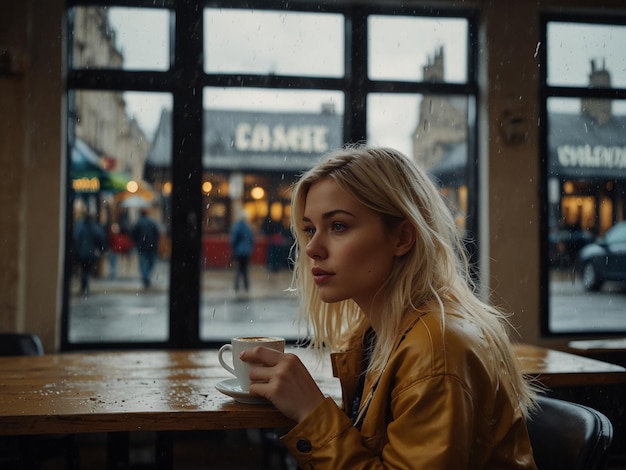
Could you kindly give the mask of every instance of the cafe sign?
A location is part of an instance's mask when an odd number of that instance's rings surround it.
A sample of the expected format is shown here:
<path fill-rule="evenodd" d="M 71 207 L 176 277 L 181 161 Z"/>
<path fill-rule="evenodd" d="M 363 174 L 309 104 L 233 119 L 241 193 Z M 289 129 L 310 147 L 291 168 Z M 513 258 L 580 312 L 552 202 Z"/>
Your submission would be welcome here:
<path fill-rule="evenodd" d="M 286 126 L 282 124 L 270 125 L 259 123 L 242 122 L 237 125 L 235 135 L 235 149 L 240 152 L 288 152 L 321 154 L 327 152 L 330 147 L 328 141 L 328 127 L 321 125 L 301 125 Z"/>
<path fill-rule="evenodd" d="M 98 193 L 100 190 L 100 182 L 99 178 L 95 177 L 82 177 L 80 178 L 73 179 L 72 183 L 72 187 L 75 192 L 80 193 Z"/>
<path fill-rule="evenodd" d="M 577 146 L 573 145 L 562 145 L 557 147 L 557 156 L 559 165 L 563 168 L 596 169 L 605 169 L 610 170 L 621 169 L 626 169 L 626 146 L 582 145 Z"/>

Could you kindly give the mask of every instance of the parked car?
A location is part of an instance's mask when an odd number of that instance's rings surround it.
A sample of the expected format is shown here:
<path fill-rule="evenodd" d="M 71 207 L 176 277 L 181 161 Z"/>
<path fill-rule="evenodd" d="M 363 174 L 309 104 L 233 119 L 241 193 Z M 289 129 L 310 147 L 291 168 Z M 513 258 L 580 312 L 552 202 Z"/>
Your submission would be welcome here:
<path fill-rule="evenodd" d="M 591 291 L 598 291 L 606 280 L 617 281 L 626 281 L 626 221 L 617 224 L 610 228 L 603 236 L 598 238 L 595 242 L 589 244 L 582 248 L 579 254 L 579 263 L 583 284 L 586 290 Z"/>

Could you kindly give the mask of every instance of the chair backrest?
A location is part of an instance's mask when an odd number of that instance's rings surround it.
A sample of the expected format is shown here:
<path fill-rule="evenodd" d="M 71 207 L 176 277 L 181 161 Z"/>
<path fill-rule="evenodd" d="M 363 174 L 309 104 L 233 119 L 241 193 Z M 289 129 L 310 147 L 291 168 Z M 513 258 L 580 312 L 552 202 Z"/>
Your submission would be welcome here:
<path fill-rule="evenodd" d="M 539 407 L 535 413 L 526 421 L 536 463 L 539 470 L 599 470 L 605 467 L 607 456 L 607 451 L 613 439 L 613 428 L 611 423 L 605 415 L 592 408 L 563 400 L 541 396 L 538 401 Z"/>
<path fill-rule="evenodd" d="M 44 355 L 44 350 L 40 339 L 36 334 L 20 333 L 0 333 L 0 356 L 12 356 L 35 355 Z"/>

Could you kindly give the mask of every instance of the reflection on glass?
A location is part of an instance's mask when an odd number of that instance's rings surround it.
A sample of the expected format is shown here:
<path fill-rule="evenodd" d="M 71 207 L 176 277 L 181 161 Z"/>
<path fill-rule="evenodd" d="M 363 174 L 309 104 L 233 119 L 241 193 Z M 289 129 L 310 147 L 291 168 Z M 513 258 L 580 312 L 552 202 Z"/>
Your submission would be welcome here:
<path fill-rule="evenodd" d="M 274 335 L 295 339 L 298 334 L 296 323 L 296 299 L 286 291 L 290 284 L 289 250 L 292 242 L 289 226 L 290 208 L 290 188 L 301 172 L 311 166 L 320 155 L 343 144 L 343 96 L 340 92 L 222 89 L 209 89 L 204 91 L 203 198 L 204 203 L 202 257 L 204 267 L 201 316 L 201 338 L 205 340 L 223 340 L 241 334 Z M 248 289 L 242 275 L 237 286 L 237 270 L 240 264 L 234 245 L 243 239 L 235 225 L 244 216 L 254 236 L 253 250 L 248 260 Z"/>
<path fill-rule="evenodd" d="M 626 42 L 626 25 L 609 25 L 556 22 L 549 22 L 547 26 L 547 80 L 549 85 L 556 86 L 585 86 L 626 88 L 626 70 L 623 66 L 626 61 L 626 50 L 623 46 Z M 590 83 L 591 74 L 595 77 L 594 82 Z M 603 71 L 608 73 L 598 73 Z"/>
<path fill-rule="evenodd" d="M 160 129 L 168 124 L 158 120 L 163 110 L 171 106 L 171 96 L 155 93 L 146 93 L 78 90 L 71 93 L 73 108 L 69 114 L 77 117 L 70 125 L 70 153 L 69 162 L 72 233 L 72 270 L 70 282 L 69 317 L 69 340 L 74 343 L 166 340 L 168 336 L 169 243 L 170 223 L 168 200 L 170 189 L 155 177 L 171 158 L 169 153 L 161 155 L 158 161 L 153 158 Z M 156 224 L 156 231 L 137 233 L 135 230 L 143 212 Z M 91 217 L 98 229 L 84 230 L 85 216 Z M 142 276 L 142 267 L 152 259 L 155 263 L 147 277 Z M 139 238 L 153 240 L 154 251 L 141 246 Z M 104 242 L 94 237 L 94 233 L 101 230 L 105 237 Z"/>
<path fill-rule="evenodd" d="M 626 331 L 626 299 L 622 293 L 626 279 L 626 255 L 615 265 L 610 255 L 597 257 L 594 253 L 602 249 L 603 237 L 613 226 L 626 219 L 626 101 L 585 98 L 581 99 L 555 99 L 548 100 L 548 184 L 547 188 L 548 226 L 548 259 L 550 276 L 549 301 L 549 329 L 555 333 Z M 603 270 L 607 266 L 618 266 L 617 278 L 602 280 L 602 276 L 610 276 Z M 620 249 L 626 254 L 626 245 Z M 589 318 L 589 312 L 595 313 Z"/>
<path fill-rule="evenodd" d="M 205 72 L 210 73 L 242 73 L 321 76 L 337 77 L 344 75 L 344 20 L 342 15 L 334 14 L 283 12 L 273 12 L 254 10 L 220 9 L 205 9 L 204 14 L 205 28 Z"/>
<path fill-rule="evenodd" d="M 73 12 L 73 28 L 71 36 L 71 55 L 73 68 L 143 70 L 165 70 L 169 69 L 170 45 L 169 31 L 170 15 L 168 10 L 138 8 L 104 7 L 74 7 Z"/>
<path fill-rule="evenodd" d="M 468 208 L 467 179 L 468 145 L 469 126 L 468 121 L 468 98 L 463 96 L 390 94 L 370 94 L 368 98 L 368 117 L 367 122 L 368 142 L 374 145 L 381 145 L 396 148 L 423 166 L 439 184 L 441 192 L 454 215 L 460 229 L 465 229 Z"/>
<path fill-rule="evenodd" d="M 372 79 L 384 80 L 427 81 L 434 79 L 448 83 L 466 83 L 468 78 L 468 62 L 467 58 L 468 42 L 468 23 L 466 19 L 452 18 L 431 18 L 371 15 L 368 22 L 369 33 L 368 42 L 369 64 L 368 76 Z M 439 72 L 445 69 L 445 75 L 441 76 Z"/>

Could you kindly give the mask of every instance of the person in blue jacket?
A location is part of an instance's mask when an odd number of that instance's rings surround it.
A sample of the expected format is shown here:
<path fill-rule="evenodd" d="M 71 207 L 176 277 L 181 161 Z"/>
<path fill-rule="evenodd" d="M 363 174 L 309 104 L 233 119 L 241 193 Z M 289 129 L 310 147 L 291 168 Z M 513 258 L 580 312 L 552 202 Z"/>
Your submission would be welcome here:
<path fill-rule="evenodd" d="M 244 291 L 249 292 L 249 272 L 248 268 L 250 259 L 254 246 L 254 234 L 247 221 L 248 217 L 246 212 L 242 211 L 241 215 L 233 227 L 231 233 L 231 245 L 233 256 L 237 263 L 237 268 L 235 276 L 234 285 L 235 292 L 239 290 L 240 280 L 243 280 Z"/>
<path fill-rule="evenodd" d="M 84 296 L 88 295 L 89 287 L 89 278 L 96 269 L 100 257 L 107 247 L 107 242 L 104 230 L 97 222 L 93 214 L 87 213 L 84 217 L 76 222 L 73 232 L 73 246 L 75 258 L 80 266 L 80 284 L 81 292 Z"/>
<path fill-rule="evenodd" d="M 145 208 L 141 210 L 140 215 L 131 232 L 131 236 L 136 247 L 138 255 L 140 272 L 144 288 L 149 288 L 151 285 L 151 276 L 157 260 L 158 254 L 158 245 L 160 234 L 159 226 L 149 216 L 149 211 Z"/>

